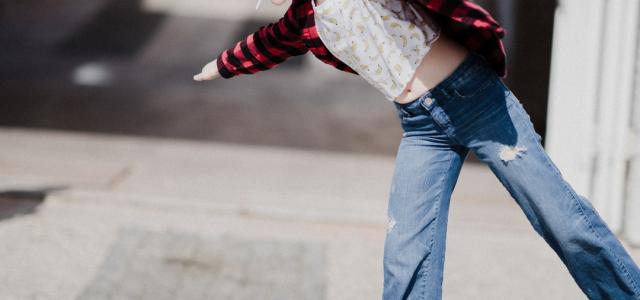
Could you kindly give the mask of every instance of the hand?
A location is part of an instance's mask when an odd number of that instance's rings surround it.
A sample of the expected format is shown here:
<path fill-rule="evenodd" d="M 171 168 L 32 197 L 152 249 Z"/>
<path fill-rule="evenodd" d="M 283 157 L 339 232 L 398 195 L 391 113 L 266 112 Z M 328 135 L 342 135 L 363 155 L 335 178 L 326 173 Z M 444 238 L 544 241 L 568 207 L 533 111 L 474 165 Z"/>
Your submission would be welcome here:
<path fill-rule="evenodd" d="M 193 79 L 196 81 L 212 80 L 220 77 L 220 75 L 217 68 L 217 59 L 205 65 L 202 70 L 200 74 L 194 75 Z"/>

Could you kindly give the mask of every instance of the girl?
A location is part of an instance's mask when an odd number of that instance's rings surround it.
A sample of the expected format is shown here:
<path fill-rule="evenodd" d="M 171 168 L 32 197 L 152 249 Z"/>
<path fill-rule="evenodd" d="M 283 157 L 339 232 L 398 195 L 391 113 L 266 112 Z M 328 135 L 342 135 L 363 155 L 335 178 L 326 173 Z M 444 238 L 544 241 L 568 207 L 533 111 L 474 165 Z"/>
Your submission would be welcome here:
<path fill-rule="evenodd" d="M 193 78 L 198 81 L 254 73 L 274 67 L 288 58 L 311 51 L 320 60 L 340 70 L 359 75 L 377 89 L 395 106 L 403 131 L 389 194 L 388 211 L 389 222 L 385 239 L 383 265 L 384 269 L 383 299 L 441 299 L 449 201 L 463 163 L 469 151 L 486 163 L 522 209 L 534 229 L 557 254 L 583 292 L 591 299 L 640 300 L 640 270 L 618 240 L 586 198 L 576 193 L 543 149 L 540 135 L 536 133 L 527 113 L 518 99 L 502 81 L 506 74 L 506 59 L 502 41 L 504 30 L 485 10 L 472 2 L 461 0 L 293 0 L 285 15 L 277 22 L 262 27 L 208 64 Z M 282 4 L 285 0 L 271 0 L 275 4 Z"/>

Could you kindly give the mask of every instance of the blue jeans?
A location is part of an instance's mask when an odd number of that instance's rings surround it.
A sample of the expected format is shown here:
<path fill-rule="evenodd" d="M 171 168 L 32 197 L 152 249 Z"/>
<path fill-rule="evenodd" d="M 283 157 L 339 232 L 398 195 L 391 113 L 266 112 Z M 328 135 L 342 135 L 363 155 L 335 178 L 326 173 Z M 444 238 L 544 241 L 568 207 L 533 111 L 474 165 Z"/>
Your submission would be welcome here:
<path fill-rule="evenodd" d="M 640 300 L 640 270 L 587 199 L 576 193 L 543 149 L 540 135 L 536 133 L 528 115 L 519 101 L 481 56 L 472 53 L 450 76 L 415 100 L 405 104 L 394 102 L 404 133 L 398 149 L 395 168 L 389 194 L 388 213 L 389 220 L 384 248 L 384 277 L 383 300 L 410 299 L 441 299 L 447 222 L 450 198 L 463 163 L 470 149 L 483 162 L 487 164 L 523 211 L 533 228 L 557 254 L 583 292 L 591 299 Z"/>

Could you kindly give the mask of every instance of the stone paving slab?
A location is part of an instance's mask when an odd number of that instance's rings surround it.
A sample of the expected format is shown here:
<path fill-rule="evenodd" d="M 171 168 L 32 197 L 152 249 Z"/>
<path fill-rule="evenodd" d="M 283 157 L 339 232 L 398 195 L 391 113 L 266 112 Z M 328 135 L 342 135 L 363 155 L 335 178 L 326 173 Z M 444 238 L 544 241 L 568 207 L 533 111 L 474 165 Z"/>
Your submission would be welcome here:
<path fill-rule="evenodd" d="M 269 240 L 243 240 L 227 236 L 223 236 L 216 239 L 207 239 L 196 235 L 174 232 L 155 232 L 139 228 L 123 228 L 94 279 L 78 298 L 82 300 L 115 299 L 143 299 L 166 300 L 181 299 L 187 300 L 216 299 L 325 299 L 326 289 L 326 277 L 325 245 L 318 243 L 284 242 Z"/>
<path fill-rule="evenodd" d="M 30 297 L 45 299 L 55 297 L 70 299 L 76 296 L 63 297 L 59 295 L 74 295 L 84 290 L 99 272 L 121 228 L 134 226 L 154 231 L 170 230 L 196 235 L 204 239 L 213 239 L 217 236 L 226 235 L 245 240 L 268 239 L 283 241 L 323 242 L 327 245 L 327 299 L 379 299 L 382 281 L 381 265 L 384 225 L 363 227 L 339 223 L 306 222 L 301 220 L 286 220 L 252 216 L 238 216 L 197 211 L 152 210 L 144 207 L 114 207 L 109 204 L 97 205 L 83 205 L 65 202 L 62 194 L 48 200 L 38 215 L 13 220 L 0 227 L 0 239 L 15 241 L 11 248 L 0 248 L 3 265 L 13 271 L 2 274 L 2 282 L 9 283 L 7 290 L 18 299 Z M 480 295 L 489 299 L 584 299 L 560 262 L 544 243 L 529 232 L 506 231 L 502 228 L 475 226 L 460 223 L 460 216 L 452 216 L 453 220 L 449 227 L 448 247 L 444 287 L 445 299 L 473 299 Z M 28 284 L 28 289 L 15 289 L 22 283 Z"/>
<path fill-rule="evenodd" d="M 269 147 L 250 147 L 240 145 L 12 129 L 0 129 L 0 177 L 22 185 L 3 185 L 3 189 L 28 189 L 53 182 L 66 183 L 71 188 L 53 192 L 23 213 L 0 219 L 0 265 L 1 299 L 72 299 L 100 294 L 99 279 L 121 273 L 120 281 L 141 282 L 137 273 L 174 267 L 190 257 L 209 266 L 212 252 L 227 256 L 231 248 L 214 248 L 225 237 L 259 247 L 270 242 L 280 245 L 324 245 L 324 300 L 379 299 L 382 286 L 382 258 L 385 223 L 386 190 L 394 157 L 292 150 Z M 548 246 L 531 229 L 522 213 L 485 166 L 466 163 L 451 203 L 444 285 L 445 299 L 584 299 L 566 269 Z M 214 275 L 196 270 L 185 273 L 195 284 L 187 289 L 176 288 L 175 277 L 149 278 L 149 285 L 157 285 L 159 290 L 173 290 L 187 298 L 206 291 L 202 282 Z M 94 160 L 100 166 L 133 166 L 126 174 L 92 171 Z M 65 174 L 64 170 L 49 168 L 62 158 L 73 163 L 75 156 L 79 159 L 69 171 L 83 176 Z M 125 239 L 142 236 L 157 240 L 133 249 L 114 245 L 131 245 Z M 123 295 L 152 294 L 154 289 L 141 290 L 131 283 L 117 292 Z M 154 255 L 171 255 L 175 258 L 167 267 L 150 258 Z M 30 153 L 40 161 L 27 170 L 17 168 L 30 157 Z M 174 241 L 183 238 L 195 247 L 171 248 Z M 230 185 L 232 189 L 201 187 L 217 181 Z M 287 178 L 297 183 L 296 187 L 283 192 Z M 122 234 L 126 228 L 138 228 L 136 234 Z M 319 198 L 308 195 L 319 188 Z M 634 258 L 640 258 L 640 251 L 633 250 Z"/>

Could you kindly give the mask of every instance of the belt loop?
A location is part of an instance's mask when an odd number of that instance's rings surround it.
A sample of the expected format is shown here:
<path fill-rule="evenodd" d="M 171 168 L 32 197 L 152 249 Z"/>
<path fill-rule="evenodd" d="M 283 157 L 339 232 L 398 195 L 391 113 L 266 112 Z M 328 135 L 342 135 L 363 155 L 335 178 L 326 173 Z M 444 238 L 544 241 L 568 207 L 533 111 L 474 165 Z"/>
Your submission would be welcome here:
<path fill-rule="evenodd" d="M 451 86 L 447 86 L 442 89 L 441 88 L 442 95 L 445 99 L 449 99 L 453 97 L 455 94 L 453 90 L 454 88 Z"/>
<path fill-rule="evenodd" d="M 411 116 L 413 115 L 402 106 L 404 105 L 397 102 L 393 101 L 393 103 L 396 108 L 401 114 L 401 115 L 406 116 Z"/>
<path fill-rule="evenodd" d="M 405 109 L 406 108 L 400 106 L 400 109 L 402 113 L 406 116 L 414 116 L 409 112 Z"/>

